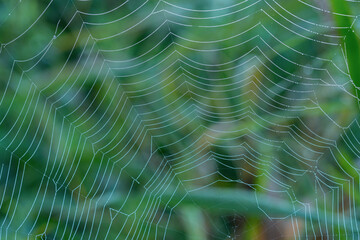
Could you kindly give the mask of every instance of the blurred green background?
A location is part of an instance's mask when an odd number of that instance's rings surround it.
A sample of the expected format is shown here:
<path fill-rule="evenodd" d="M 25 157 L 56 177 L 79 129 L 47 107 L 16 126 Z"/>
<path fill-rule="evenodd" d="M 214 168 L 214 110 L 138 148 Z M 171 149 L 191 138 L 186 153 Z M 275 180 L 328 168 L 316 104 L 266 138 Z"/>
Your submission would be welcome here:
<path fill-rule="evenodd" d="M 16 0 L 0 1 L 0 239 L 292 239 L 359 239 L 360 163 L 359 88 L 360 78 L 359 2 L 343 0 L 166 0 Z"/>

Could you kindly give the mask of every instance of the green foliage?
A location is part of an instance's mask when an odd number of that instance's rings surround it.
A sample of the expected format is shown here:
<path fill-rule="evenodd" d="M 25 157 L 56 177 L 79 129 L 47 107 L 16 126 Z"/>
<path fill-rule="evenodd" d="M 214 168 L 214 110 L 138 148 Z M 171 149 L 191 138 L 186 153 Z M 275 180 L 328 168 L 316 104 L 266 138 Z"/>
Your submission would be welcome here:
<path fill-rule="evenodd" d="M 144 1 L 102 1 L 23 0 L 19 1 L 0 1 L 0 185 L 0 239 L 226 239 L 313 239 L 317 238 L 358 239 L 358 227 L 360 134 L 358 105 L 360 84 L 360 44 L 357 17 L 353 15 L 360 10 L 359 3 L 342 0 L 308 1 L 267 0 L 261 1 Z"/>

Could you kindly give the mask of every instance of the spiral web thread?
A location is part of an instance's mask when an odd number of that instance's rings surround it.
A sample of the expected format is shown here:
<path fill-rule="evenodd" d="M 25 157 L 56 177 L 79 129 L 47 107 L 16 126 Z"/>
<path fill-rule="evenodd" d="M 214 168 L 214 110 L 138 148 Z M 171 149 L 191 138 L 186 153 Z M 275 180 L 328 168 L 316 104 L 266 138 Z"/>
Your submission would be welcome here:
<path fill-rule="evenodd" d="M 358 25 L 357 16 L 333 11 L 325 1 L 246 0 L 232 1 L 129 0 L 118 2 L 61 0 L 41 1 L 20 0 L 1 4 L 0 25 L 0 74 L 0 144 L 2 152 L 0 174 L 0 239 L 169 239 L 176 231 L 185 200 L 202 209 L 198 197 L 207 196 L 208 190 L 223 186 L 249 190 L 257 213 L 268 222 L 268 229 L 286 223 L 291 231 L 280 231 L 279 239 L 359 239 L 358 217 L 360 145 L 356 85 L 349 74 L 345 40 L 349 33 L 355 33 Z M 220 223 L 230 211 L 233 229 L 219 226 L 218 222 L 209 220 L 211 228 L 198 223 L 198 228 L 214 239 L 235 239 L 243 234 L 237 230 L 239 215 L 249 222 L 246 213 L 249 207 L 224 206 L 221 202 L 209 206 L 207 210 L 220 212 Z M 276 211 L 264 203 L 264 196 L 279 199 L 288 210 Z M 334 17 L 346 19 L 351 26 L 339 26 L 334 23 Z M 357 1 L 347 1 L 353 11 L 359 8 Z M 22 16 L 27 12 L 32 12 L 25 20 Z M 210 219 L 213 213 L 202 213 Z"/>

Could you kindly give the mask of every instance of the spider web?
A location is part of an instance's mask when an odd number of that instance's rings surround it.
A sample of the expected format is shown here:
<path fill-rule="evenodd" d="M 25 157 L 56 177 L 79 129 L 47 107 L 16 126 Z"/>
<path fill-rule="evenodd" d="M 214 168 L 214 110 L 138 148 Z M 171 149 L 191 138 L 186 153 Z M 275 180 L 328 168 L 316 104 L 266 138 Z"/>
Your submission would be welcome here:
<path fill-rule="evenodd" d="M 75 1 L 39 1 L 21 0 L 0 3 L 0 90 L 0 143 L 2 155 L 0 173 L 0 239 L 184 239 L 184 233 L 192 239 L 255 239 L 253 234 L 261 229 L 263 238 L 270 239 L 348 239 L 359 238 L 358 222 L 360 146 L 356 86 L 350 76 L 344 39 L 352 32 L 357 36 L 357 16 L 332 11 L 327 1 L 243 0 L 181 1 L 177 0 Z M 335 26 L 334 16 L 351 22 L 350 26 Z M 356 1 L 347 1 L 354 13 L 360 7 Z M 263 219 L 262 228 L 257 224 L 257 217 Z"/>

